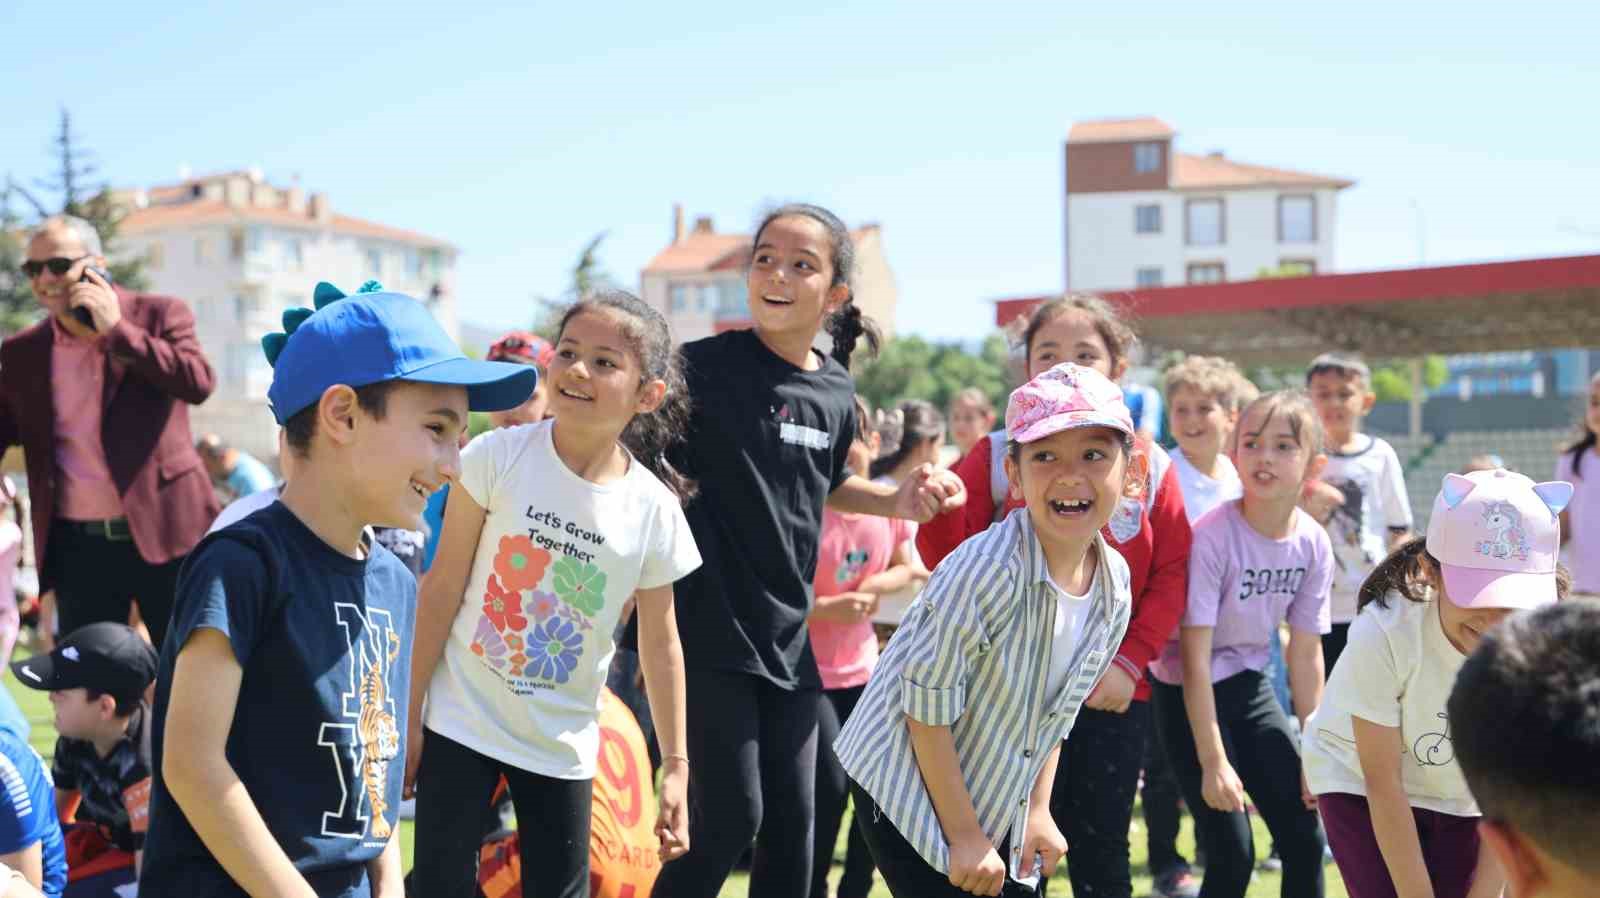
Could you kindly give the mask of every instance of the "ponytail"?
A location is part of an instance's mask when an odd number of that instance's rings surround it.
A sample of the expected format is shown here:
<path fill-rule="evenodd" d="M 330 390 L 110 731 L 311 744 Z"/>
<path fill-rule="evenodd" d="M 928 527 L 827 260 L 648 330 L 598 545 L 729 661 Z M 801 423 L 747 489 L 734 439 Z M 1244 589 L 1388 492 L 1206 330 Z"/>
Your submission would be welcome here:
<path fill-rule="evenodd" d="M 840 309 L 829 315 L 825 323 L 825 329 L 832 339 L 831 356 L 847 369 L 859 338 L 865 337 L 870 357 L 877 357 L 881 343 L 881 331 L 874 321 L 861 313 L 852 296 Z"/>

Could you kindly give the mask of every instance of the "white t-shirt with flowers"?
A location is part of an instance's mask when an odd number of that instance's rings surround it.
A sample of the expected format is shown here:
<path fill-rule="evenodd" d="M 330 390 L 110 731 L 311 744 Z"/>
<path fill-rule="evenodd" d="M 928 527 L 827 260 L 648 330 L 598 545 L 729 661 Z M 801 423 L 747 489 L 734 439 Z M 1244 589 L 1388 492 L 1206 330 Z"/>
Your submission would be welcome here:
<path fill-rule="evenodd" d="M 482 754 L 524 770 L 567 780 L 593 777 L 599 745 L 598 706 L 614 648 L 612 636 L 623 605 L 635 591 L 673 583 L 700 565 L 701 559 L 678 500 L 665 485 L 632 458 L 626 476 L 602 486 L 588 481 L 567 468 L 554 451 L 551 420 L 488 432 L 475 439 L 462 453 L 460 485 L 487 513 L 466 591 L 429 688 L 424 721 L 427 728 Z"/>

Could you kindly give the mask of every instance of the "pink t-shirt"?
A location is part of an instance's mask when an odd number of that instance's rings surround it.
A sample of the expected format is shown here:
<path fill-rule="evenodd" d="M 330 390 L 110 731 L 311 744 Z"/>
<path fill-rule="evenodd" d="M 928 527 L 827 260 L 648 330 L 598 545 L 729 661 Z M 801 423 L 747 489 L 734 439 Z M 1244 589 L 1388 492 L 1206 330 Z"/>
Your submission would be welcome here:
<path fill-rule="evenodd" d="M 106 355 L 102 338 L 81 339 L 68 334 L 58 324 L 52 324 L 51 385 L 54 410 L 55 462 L 58 471 L 56 513 L 68 520 L 106 520 L 124 517 L 121 498 L 106 461 L 101 431 Z"/>
<path fill-rule="evenodd" d="M 1321 634 L 1331 631 L 1330 587 L 1333 575 L 1332 547 L 1326 531 L 1304 512 L 1296 509 L 1292 534 L 1281 540 L 1268 539 L 1250 526 L 1243 516 L 1239 499 L 1218 506 L 1195 523 L 1189 566 L 1188 602 L 1181 626 L 1213 627 L 1211 678 L 1213 683 L 1247 670 L 1261 671 L 1268 663 L 1271 633 L 1286 618 L 1292 629 Z M 1152 675 L 1163 682 L 1176 685 L 1183 681 L 1179 643 L 1174 637 L 1151 666 Z"/>
<path fill-rule="evenodd" d="M 1586 451 L 1582 459 L 1581 472 L 1574 474 L 1572 452 L 1563 452 L 1558 459 L 1555 472 L 1556 479 L 1571 482 L 1575 488 L 1573 496 L 1567 508 L 1570 527 L 1567 559 L 1573 578 L 1573 591 L 1600 594 L 1600 454 L 1591 449 Z"/>
<path fill-rule="evenodd" d="M 819 598 L 856 590 L 864 579 L 887 569 L 895 548 L 909 538 L 903 521 L 869 515 L 847 514 L 825 509 L 820 537 L 818 562 L 814 582 L 814 593 Z M 813 619 L 809 622 L 810 640 L 824 689 L 841 689 L 866 684 L 878 657 L 877 639 L 869 620 L 846 624 Z"/>

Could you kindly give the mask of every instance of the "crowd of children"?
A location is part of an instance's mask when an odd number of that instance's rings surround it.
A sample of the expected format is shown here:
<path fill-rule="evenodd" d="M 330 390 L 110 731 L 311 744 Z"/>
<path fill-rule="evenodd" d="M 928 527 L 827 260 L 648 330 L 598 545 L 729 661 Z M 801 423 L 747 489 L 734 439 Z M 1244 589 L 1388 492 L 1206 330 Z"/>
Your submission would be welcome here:
<path fill-rule="evenodd" d="M 1351 355 L 1319 355 L 1300 389 L 1261 394 L 1229 360 L 1190 356 L 1166 370 L 1162 389 L 1124 387 L 1137 337 L 1107 301 L 1071 295 L 1038 306 L 1020 335 L 1021 379 L 1002 415 L 980 390 L 958 392 L 946 416 L 926 401 L 875 411 L 855 392 L 848 365 L 878 337 L 850 294 L 855 251 L 847 228 L 827 209 L 795 204 L 772 211 L 755 231 L 746 283 L 753 326 L 677 346 L 662 313 L 621 290 L 588 294 L 565 311 L 551 339 L 513 332 L 481 362 L 464 358 L 419 303 L 370 283 L 349 296 L 324 283 L 262 343 L 274 370 L 269 398 L 281 431 L 281 482 L 231 505 L 183 566 L 165 642 L 153 648 L 124 624 L 94 624 L 11 666 L 22 685 L 50 692 L 58 735 L 50 778 L 25 744 L 0 733 L 0 862 L 44 895 L 165 895 L 474 896 L 487 808 L 503 783 L 518 824 L 522 895 L 590 896 L 592 783 L 605 759 L 599 712 L 608 683 L 640 720 L 659 770 L 653 810 L 660 865 L 651 895 L 714 898 L 747 851 L 753 896 L 865 898 L 878 875 L 894 896 L 1043 894 L 1060 867 L 1076 896 L 1132 898 L 1129 827 L 1141 780 L 1153 883 L 1158 896 L 1243 897 L 1256 867 L 1253 814 L 1271 831 L 1286 896 L 1322 896 L 1328 852 L 1353 897 L 1580 894 L 1597 873 L 1585 826 L 1600 818 L 1600 784 L 1586 772 L 1600 740 L 1592 682 L 1600 673 L 1600 610 L 1567 597 L 1600 597 L 1600 375 L 1591 384 L 1584 436 L 1559 457 L 1556 480 L 1539 484 L 1492 461 L 1442 482 L 1424 538 L 1415 538 L 1398 455 L 1361 425 L 1374 400 L 1369 369 Z M 922 587 L 884 648 L 873 627 L 881 598 Z M 402 801 L 415 798 L 415 865 L 403 884 L 397 835 Z M 1176 849 L 1181 803 L 1193 817 L 1203 876 Z M 0 604 L 0 653 L 16 641 L 16 609 Z M 835 842 L 849 819 L 843 874 L 830 889 Z M 14 546 L 0 521 L 0 579 L 15 569 Z M 470 411 L 490 412 L 493 429 L 466 441 Z M 1529 748 L 1519 756 L 1496 731 L 1509 724 Z M 947 436 L 960 460 L 939 466 Z"/>

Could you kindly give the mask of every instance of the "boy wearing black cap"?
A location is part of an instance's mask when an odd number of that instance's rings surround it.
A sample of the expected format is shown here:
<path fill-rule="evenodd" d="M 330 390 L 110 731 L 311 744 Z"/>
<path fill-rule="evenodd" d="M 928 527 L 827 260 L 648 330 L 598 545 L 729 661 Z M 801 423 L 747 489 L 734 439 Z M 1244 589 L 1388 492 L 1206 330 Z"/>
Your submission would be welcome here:
<path fill-rule="evenodd" d="M 153 648 L 128 626 L 110 621 L 87 625 L 66 636 L 50 653 L 12 663 L 12 671 L 22 685 L 49 692 L 58 737 L 51 766 L 60 818 L 78 823 L 67 830 L 67 863 L 76 874 L 66 894 L 80 891 L 99 893 L 112 886 L 134 880 L 147 829 L 152 767 L 149 708 L 142 697 L 156 675 L 157 657 Z M 81 871 L 90 860 L 102 873 L 85 882 Z M 124 855 L 119 862 L 111 849 Z"/>
<path fill-rule="evenodd" d="M 496 410 L 521 404 L 533 390 L 537 374 L 529 367 L 466 359 L 419 302 L 370 283 L 352 297 L 319 283 L 313 310 L 293 308 L 284 314 L 285 334 L 269 334 L 262 343 L 275 370 L 268 397 L 295 463 L 278 501 L 207 537 L 190 555 L 179 581 L 171 627 L 161 657 L 154 718 L 156 771 L 141 893 L 154 895 L 400 896 L 402 888 L 396 827 L 405 760 L 401 725 L 406 719 L 416 581 L 389 551 L 362 536 L 366 525 L 418 528 L 427 496 L 459 473 L 458 438 L 470 410 Z"/>

